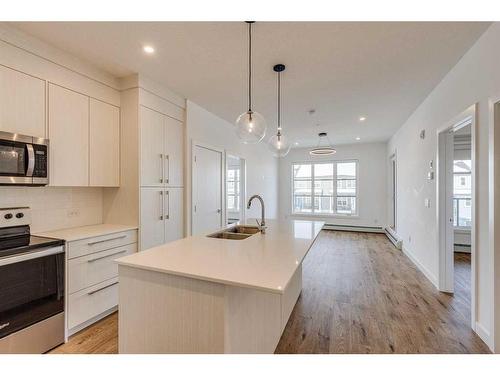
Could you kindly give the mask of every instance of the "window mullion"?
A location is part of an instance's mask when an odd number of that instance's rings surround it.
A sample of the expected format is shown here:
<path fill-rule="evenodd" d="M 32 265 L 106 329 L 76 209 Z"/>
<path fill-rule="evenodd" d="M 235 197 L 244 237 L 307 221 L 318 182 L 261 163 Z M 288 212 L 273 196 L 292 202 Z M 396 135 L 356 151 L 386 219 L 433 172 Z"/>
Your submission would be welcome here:
<path fill-rule="evenodd" d="M 333 205 L 332 210 L 333 214 L 337 214 L 337 162 L 333 162 L 333 171 L 332 175 L 333 181 Z"/>

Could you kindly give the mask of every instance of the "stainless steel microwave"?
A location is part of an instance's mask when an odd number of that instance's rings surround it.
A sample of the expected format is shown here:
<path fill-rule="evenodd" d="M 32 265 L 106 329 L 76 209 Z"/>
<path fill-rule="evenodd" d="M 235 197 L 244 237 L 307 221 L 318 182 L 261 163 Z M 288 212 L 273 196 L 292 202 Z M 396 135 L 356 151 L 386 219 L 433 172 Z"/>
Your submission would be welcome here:
<path fill-rule="evenodd" d="M 48 174 L 49 140 L 47 139 L 5 132 L 0 131 L 0 185 L 25 185 L 40 186 L 47 185 L 49 181 Z"/>

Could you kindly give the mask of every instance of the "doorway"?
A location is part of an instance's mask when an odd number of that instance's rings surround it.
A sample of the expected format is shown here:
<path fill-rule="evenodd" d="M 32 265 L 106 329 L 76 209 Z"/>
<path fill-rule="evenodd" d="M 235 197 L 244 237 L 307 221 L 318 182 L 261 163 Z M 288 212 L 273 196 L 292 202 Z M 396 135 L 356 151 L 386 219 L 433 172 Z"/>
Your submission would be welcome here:
<path fill-rule="evenodd" d="M 439 289 L 444 292 L 453 293 L 453 307 L 475 326 L 475 251 L 475 233 L 474 210 L 475 205 L 474 184 L 474 162 L 475 158 L 474 142 L 475 108 L 472 107 L 438 132 L 438 204 L 440 264 L 439 269 Z"/>
<path fill-rule="evenodd" d="M 246 176 L 245 169 L 245 160 L 237 156 L 226 153 L 225 193 L 226 199 L 226 223 L 231 224 L 245 220 L 245 204 L 246 200 L 245 181 Z"/>
<path fill-rule="evenodd" d="M 223 151 L 211 147 L 194 144 L 193 147 L 192 174 L 193 178 L 192 185 L 192 234 L 195 235 L 215 231 L 221 228 L 223 223 Z"/>

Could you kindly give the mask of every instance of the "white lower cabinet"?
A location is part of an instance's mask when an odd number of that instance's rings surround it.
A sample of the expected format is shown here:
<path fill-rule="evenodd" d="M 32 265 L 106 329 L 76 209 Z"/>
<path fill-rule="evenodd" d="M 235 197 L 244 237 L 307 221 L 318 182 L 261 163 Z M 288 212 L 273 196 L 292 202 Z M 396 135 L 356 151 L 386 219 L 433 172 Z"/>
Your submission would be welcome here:
<path fill-rule="evenodd" d="M 135 229 L 122 232 L 107 234 L 82 240 L 72 241 L 66 243 L 67 255 L 67 294 L 68 298 L 67 309 L 67 333 L 71 335 L 91 324 L 116 308 L 118 304 L 118 268 L 115 259 L 137 252 L 137 233 Z"/>
<path fill-rule="evenodd" d="M 140 235 L 140 250 L 143 250 L 176 240 L 184 237 L 183 196 L 183 188 L 147 188 L 141 188 L 141 212 Z"/>

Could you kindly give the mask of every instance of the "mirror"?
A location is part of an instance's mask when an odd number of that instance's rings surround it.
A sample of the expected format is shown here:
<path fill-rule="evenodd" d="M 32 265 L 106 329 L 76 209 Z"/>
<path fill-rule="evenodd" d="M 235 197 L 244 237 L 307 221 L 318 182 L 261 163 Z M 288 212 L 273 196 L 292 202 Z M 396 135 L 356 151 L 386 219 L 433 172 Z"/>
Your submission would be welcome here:
<path fill-rule="evenodd" d="M 226 220 L 228 225 L 245 219 L 245 210 L 244 206 L 246 197 L 245 192 L 245 160 L 239 157 L 228 154 L 226 156 L 226 181 L 225 185 L 226 205 Z"/>

